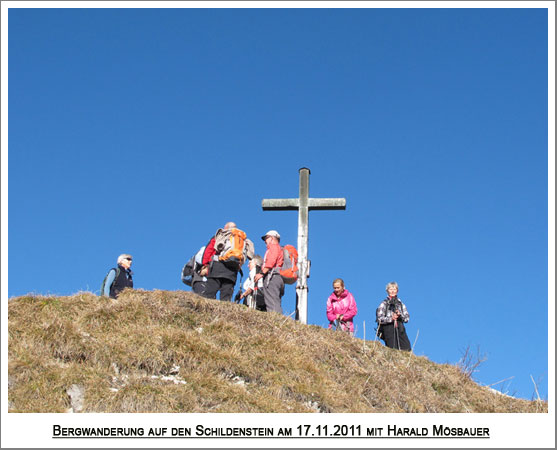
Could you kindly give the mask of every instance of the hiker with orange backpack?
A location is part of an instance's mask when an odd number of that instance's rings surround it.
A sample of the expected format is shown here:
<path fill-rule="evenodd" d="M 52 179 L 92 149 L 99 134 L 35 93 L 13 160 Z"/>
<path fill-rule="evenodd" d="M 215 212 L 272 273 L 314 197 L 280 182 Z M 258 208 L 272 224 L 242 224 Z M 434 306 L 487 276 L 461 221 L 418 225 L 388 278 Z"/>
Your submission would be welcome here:
<path fill-rule="evenodd" d="M 280 235 L 276 230 L 271 230 L 261 237 L 266 244 L 267 248 L 264 258 L 263 266 L 260 273 L 254 277 L 254 284 L 263 278 L 263 292 L 267 312 L 274 311 L 282 314 L 282 308 L 281 304 L 284 293 L 284 281 L 280 273 L 281 268 L 284 260 L 283 250 L 280 245 Z"/>
<path fill-rule="evenodd" d="M 329 322 L 329 329 L 331 329 L 334 323 L 338 329 L 348 332 L 353 336 L 354 330 L 353 319 L 357 312 L 357 305 L 352 293 L 345 289 L 345 285 L 343 280 L 338 278 L 333 281 L 333 293 L 328 297 L 327 302 L 326 311 Z"/>
<path fill-rule="evenodd" d="M 238 273 L 241 269 L 246 257 L 250 259 L 253 257 L 253 243 L 247 239 L 245 232 L 237 228 L 235 222 L 227 222 L 223 228 L 218 230 L 208 243 L 203 254 L 202 263 L 201 275 L 207 277 L 203 297 L 216 299 L 217 293 L 220 293 L 219 299 L 223 301 L 231 301 L 233 295 Z"/>

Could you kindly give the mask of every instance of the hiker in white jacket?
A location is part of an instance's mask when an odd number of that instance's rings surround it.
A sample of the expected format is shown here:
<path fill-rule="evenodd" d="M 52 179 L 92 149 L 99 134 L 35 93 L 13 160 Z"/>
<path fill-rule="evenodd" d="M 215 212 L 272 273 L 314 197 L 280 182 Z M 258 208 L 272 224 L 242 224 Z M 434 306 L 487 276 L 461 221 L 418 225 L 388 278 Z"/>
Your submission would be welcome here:
<path fill-rule="evenodd" d="M 244 299 L 248 307 L 262 311 L 266 311 L 266 309 L 263 292 L 263 279 L 258 280 L 257 285 L 254 281 L 255 275 L 260 272 L 263 264 L 263 258 L 259 255 L 255 255 L 248 265 L 249 269 L 249 276 L 245 281 L 243 285 L 243 292 L 240 297 L 240 299 Z"/>

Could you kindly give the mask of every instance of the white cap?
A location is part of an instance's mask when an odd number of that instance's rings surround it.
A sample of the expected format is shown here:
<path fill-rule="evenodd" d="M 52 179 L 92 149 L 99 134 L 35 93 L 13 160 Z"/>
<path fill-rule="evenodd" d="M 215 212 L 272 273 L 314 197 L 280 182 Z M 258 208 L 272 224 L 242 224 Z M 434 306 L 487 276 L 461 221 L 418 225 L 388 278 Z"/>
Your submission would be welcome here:
<path fill-rule="evenodd" d="M 277 238 L 279 241 L 280 239 L 280 234 L 275 230 L 269 230 L 266 234 L 262 236 L 262 239 L 264 242 L 267 236 L 271 236 Z"/>

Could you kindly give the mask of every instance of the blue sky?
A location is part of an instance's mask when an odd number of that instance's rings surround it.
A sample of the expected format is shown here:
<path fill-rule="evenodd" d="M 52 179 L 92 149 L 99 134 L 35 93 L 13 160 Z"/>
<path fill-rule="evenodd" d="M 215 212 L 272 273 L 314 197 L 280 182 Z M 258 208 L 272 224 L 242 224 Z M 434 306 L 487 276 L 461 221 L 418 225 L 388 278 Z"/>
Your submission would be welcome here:
<path fill-rule="evenodd" d="M 456 363 L 467 346 L 488 356 L 473 377 L 484 385 L 512 378 L 494 386 L 518 397 L 533 398 L 535 378 L 541 397 L 548 396 L 548 14 L 543 9 L 44 9 L 10 9 L 8 19 L 9 138 L 8 161 L 8 252 L 8 297 L 30 293 L 68 295 L 81 291 L 99 292 L 101 281 L 120 253 L 132 253 L 137 289 L 189 290 L 179 279 L 182 264 L 226 222 L 233 219 L 255 243 L 258 254 L 265 251 L 260 236 L 269 229 L 279 230 L 284 244 L 297 242 L 297 213 L 261 211 L 261 199 L 298 196 L 298 169 L 311 168 L 310 196 L 347 198 L 347 211 L 311 211 L 309 221 L 309 323 L 326 327 L 325 304 L 333 278 L 342 277 L 357 300 L 356 337 L 372 337 L 376 308 L 385 295 L 385 283 L 396 280 L 411 317 L 407 329 L 416 353 L 439 363 Z M 289 286 L 282 302 L 286 315 L 294 310 L 295 289 Z"/>

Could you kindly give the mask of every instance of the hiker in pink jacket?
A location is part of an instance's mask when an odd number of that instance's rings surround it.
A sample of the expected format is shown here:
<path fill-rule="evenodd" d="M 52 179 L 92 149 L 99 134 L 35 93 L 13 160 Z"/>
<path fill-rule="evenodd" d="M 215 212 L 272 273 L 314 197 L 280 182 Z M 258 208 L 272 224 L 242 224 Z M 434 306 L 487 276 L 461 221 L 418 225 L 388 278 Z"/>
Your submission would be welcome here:
<path fill-rule="evenodd" d="M 354 317 L 357 313 L 357 306 L 354 297 L 349 291 L 345 289 L 344 281 L 340 278 L 333 281 L 333 288 L 334 290 L 327 300 L 327 317 L 329 321 L 329 330 L 336 323 L 341 330 L 349 332 L 352 336 L 354 331 L 353 320 Z"/>

